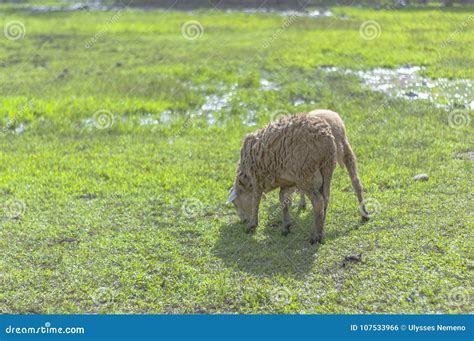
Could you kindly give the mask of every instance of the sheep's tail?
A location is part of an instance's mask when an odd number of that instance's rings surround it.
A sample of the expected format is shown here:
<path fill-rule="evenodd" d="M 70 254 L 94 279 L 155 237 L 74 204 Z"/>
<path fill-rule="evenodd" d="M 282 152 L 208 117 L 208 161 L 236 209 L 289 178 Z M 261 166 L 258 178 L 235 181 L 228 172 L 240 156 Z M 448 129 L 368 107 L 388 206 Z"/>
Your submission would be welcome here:
<path fill-rule="evenodd" d="M 363 196 L 363 190 L 362 185 L 357 173 L 357 168 L 356 157 L 347 139 L 344 142 L 344 151 L 343 158 L 344 164 L 348 171 L 352 184 L 352 186 L 358 199 L 360 210 L 362 217 L 367 219 L 369 215 L 364 203 Z"/>

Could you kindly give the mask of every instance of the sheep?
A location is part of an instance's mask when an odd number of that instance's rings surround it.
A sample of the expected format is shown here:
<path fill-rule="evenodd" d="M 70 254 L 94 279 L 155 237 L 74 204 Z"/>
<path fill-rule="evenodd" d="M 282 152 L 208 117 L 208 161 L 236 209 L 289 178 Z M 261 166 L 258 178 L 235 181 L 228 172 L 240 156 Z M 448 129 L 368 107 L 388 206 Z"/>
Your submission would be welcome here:
<path fill-rule="evenodd" d="M 283 215 L 283 234 L 288 234 L 291 223 L 289 218 L 288 205 L 291 193 L 297 189 L 309 197 L 313 206 L 314 224 L 310 239 L 312 244 L 322 241 L 324 223 L 329 197 L 330 182 L 336 165 L 336 143 L 331 131 L 331 126 L 324 120 L 314 115 L 301 114 L 292 116 L 284 116 L 261 129 L 246 136 L 243 142 L 236 177 L 227 202 L 233 203 L 240 218 L 247 226 L 247 232 L 254 231 L 258 224 L 258 209 L 262 194 L 280 188 L 280 198 Z"/>
<path fill-rule="evenodd" d="M 336 147 L 336 158 L 338 163 L 341 167 L 345 166 L 349 174 L 352 184 L 354 190 L 359 203 L 359 208 L 362 221 L 369 221 L 369 214 L 365 206 L 363 198 L 363 192 L 362 185 L 358 176 L 356 159 L 346 135 L 344 123 L 338 113 L 330 110 L 315 110 L 308 113 L 308 115 L 318 117 L 326 121 L 331 127 L 332 133 L 335 139 Z M 304 193 L 300 193 L 299 209 L 304 209 L 306 205 Z"/>

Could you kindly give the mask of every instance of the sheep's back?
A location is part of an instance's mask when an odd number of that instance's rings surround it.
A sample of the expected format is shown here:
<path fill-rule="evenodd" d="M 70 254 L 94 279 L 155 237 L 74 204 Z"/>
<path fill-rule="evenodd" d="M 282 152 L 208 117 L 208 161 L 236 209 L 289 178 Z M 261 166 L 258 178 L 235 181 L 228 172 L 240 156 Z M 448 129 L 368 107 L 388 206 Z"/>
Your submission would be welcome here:
<path fill-rule="evenodd" d="M 336 149 L 330 125 L 319 117 L 304 115 L 285 116 L 253 134 L 254 143 L 250 149 L 249 157 L 252 170 L 256 177 L 266 182 L 277 182 L 282 179 L 296 183 L 313 174 L 326 162 L 334 163 Z"/>
<path fill-rule="evenodd" d="M 338 113 L 330 110 L 321 109 L 317 109 L 310 112 L 306 115 L 319 117 L 324 120 L 330 125 L 332 134 L 333 134 L 335 140 L 337 152 L 336 151 L 337 160 L 341 167 L 344 167 L 344 154 L 345 144 L 348 144 L 347 140 L 344 123 Z"/>

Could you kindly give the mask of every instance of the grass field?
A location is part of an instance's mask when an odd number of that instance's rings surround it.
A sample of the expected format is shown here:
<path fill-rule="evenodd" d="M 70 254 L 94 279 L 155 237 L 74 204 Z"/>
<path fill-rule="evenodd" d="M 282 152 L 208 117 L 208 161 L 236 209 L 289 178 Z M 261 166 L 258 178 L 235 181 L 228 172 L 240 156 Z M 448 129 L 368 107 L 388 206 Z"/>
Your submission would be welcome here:
<path fill-rule="evenodd" d="M 0 36 L 0 175 L 0 313 L 472 313 L 472 154 L 472 113 L 467 102 L 441 109 L 428 101 L 393 98 L 366 88 L 356 76 L 323 71 L 321 65 L 364 70 L 376 67 L 424 66 L 423 76 L 474 80 L 474 8 L 385 11 L 337 7 L 332 17 L 283 17 L 277 14 L 252 14 L 211 11 L 184 12 L 149 10 L 38 13 L 19 6 L 0 4 L 0 23 L 11 30 Z M 345 171 L 338 167 L 334 176 L 324 244 L 312 246 L 308 243 L 312 214 L 292 208 L 293 230 L 286 238 L 279 232 L 278 193 L 269 194 L 260 209 L 260 224 L 255 235 L 245 234 L 232 208 L 225 205 L 228 190 L 232 184 L 242 136 L 284 112 L 299 112 L 316 108 L 329 108 L 341 113 L 359 161 L 359 171 L 373 217 L 367 224 L 359 224 L 358 206 Z M 374 19 L 380 28 L 372 41 L 360 33 L 361 24 Z M 428 173 L 428 182 L 413 181 L 414 175 Z M 360 254 L 362 261 L 343 263 L 346 257 Z"/>

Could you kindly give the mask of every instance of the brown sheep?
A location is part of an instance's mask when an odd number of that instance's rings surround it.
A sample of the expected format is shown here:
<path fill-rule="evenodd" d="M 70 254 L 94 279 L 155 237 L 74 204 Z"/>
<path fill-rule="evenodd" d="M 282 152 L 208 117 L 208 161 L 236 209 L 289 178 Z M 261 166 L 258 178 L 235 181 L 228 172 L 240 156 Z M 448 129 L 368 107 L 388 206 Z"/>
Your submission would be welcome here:
<path fill-rule="evenodd" d="M 313 115 L 302 114 L 293 116 L 285 116 L 257 131 L 246 136 L 241 149 L 241 154 L 236 177 L 227 202 L 234 202 L 238 214 L 242 221 L 247 224 L 247 231 L 253 231 L 258 225 L 258 208 L 262 194 L 280 187 L 280 200 L 282 205 L 284 235 L 289 232 L 290 223 L 288 209 L 288 204 L 291 194 L 295 188 L 305 194 L 311 199 L 315 219 L 310 241 L 313 243 L 322 241 L 324 223 L 329 197 L 330 182 L 336 163 L 336 144 L 329 124 L 322 119 Z"/>
<path fill-rule="evenodd" d="M 369 214 L 363 201 L 363 191 L 361 183 L 357 173 L 357 166 L 356 159 L 346 135 L 344 123 L 338 113 L 330 110 L 315 110 L 308 113 L 308 115 L 319 117 L 327 122 L 331 127 L 332 133 L 335 139 L 336 147 L 336 159 L 341 167 L 345 166 L 348 171 L 351 181 L 359 203 L 360 211 L 363 220 L 365 221 L 369 219 Z M 306 206 L 304 194 L 301 193 L 299 206 L 301 210 Z"/>

